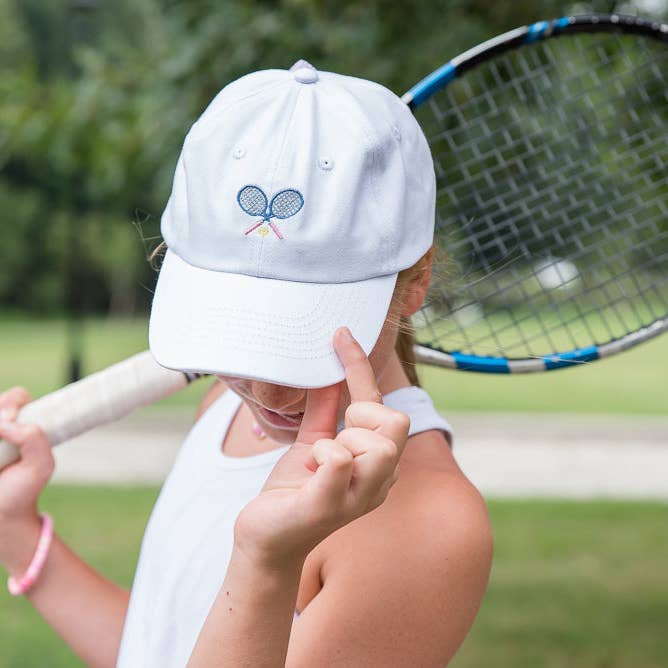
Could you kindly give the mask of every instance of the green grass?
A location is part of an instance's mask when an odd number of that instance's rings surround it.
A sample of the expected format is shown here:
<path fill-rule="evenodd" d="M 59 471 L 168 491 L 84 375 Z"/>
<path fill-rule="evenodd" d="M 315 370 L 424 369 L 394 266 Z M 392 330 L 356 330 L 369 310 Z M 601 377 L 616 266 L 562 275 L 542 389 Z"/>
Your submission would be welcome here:
<path fill-rule="evenodd" d="M 129 589 L 132 583 L 141 540 L 150 511 L 157 498 L 158 488 L 49 486 L 41 496 L 41 506 L 52 514 L 57 532 L 81 557 L 106 576 Z M 25 598 L 13 599 L 2 586 L 0 595 L 0 668 L 53 668 L 83 666 L 65 644 L 42 620 Z"/>
<path fill-rule="evenodd" d="M 668 414 L 668 336 L 663 336 L 618 356 L 594 363 L 544 374 L 509 376 L 467 373 L 431 368 L 421 368 L 421 377 L 439 409 L 445 412 L 465 410 L 476 411 L 504 411 L 578 413 Z M 31 320 L 0 315 L 0 388 L 18 384 L 24 384 L 37 397 L 61 385 L 65 376 L 65 359 L 66 343 L 64 322 L 57 320 Z M 147 327 L 145 319 L 127 320 L 111 320 L 95 319 L 86 322 L 84 333 L 84 359 L 86 372 L 95 371 L 147 347 Z M 193 407 L 203 390 L 202 384 L 196 384 L 186 391 L 167 400 L 166 405 Z"/>
<path fill-rule="evenodd" d="M 0 313 L 0 389 L 19 384 L 27 387 L 33 396 L 37 397 L 62 386 L 67 374 L 67 333 L 65 321 L 57 319 L 29 319 L 18 317 L 3 317 Z M 98 318 L 86 320 L 83 327 L 83 351 L 84 373 L 88 374 L 120 361 L 133 354 L 148 349 L 147 321 L 143 319 L 106 319 Z M 166 400 L 161 404 L 192 407 L 196 405 L 203 390 L 202 384 L 195 384 L 185 391 Z"/>
<path fill-rule="evenodd" d="M 466 302 L 453 312 L 428 309 L 429 326 L 418 331 L 421 339 L 430 340 L 445 350 L 458 350 L 465 354 L 496 355 L 502 349 L 509 358 L 533 357 L 590 345 L 593 340 L 604 342 L 625 336 L 630 330 L 639 329 L 655 321 L 660 314 L 665 314 L 665 304 L 657 300 L 653 302 L 623 300 L 619 294 L 610 294 L 611 285 L 604 299 L 587 301 L 544 303 L 546 296 L 538 283 L 537 288 L 539 294 L 533 295 L 525 290 L 523 296 L 513 305 L 490 304 L 484 307 Z M 421 313 L 416 318 L 416 326 L 427 321 Z M 494 276 L 489 280 L 496 285 L 499 277 Z M 611 306 L 604 306 L 610 300 L 618 300 Z M 627 286 L 627 292 L 633 294 L 633 286 Z"/>
<path fill-rule="evenodd" d="M 494 564 L 489 588 L 474 628 L 452 665 L 456 668 L 513 668 L 528 666 L 539 668 L 658 668 L 666 665 L 668 650 L 668 574 L 664 558 L 668 554 L 667 505 L 658 503 L 514 501 L 494 501 L 489 504 L 496 540 Z M 73 548 L 101 572 L 125 586 L 130 586 L 143 530 L 158 490 L 154 488 L 123 488 L 52 486 L 45 491 L 41 504 L 53 513 L 58 531 Z M 25 599 L 13 600 L 3 589 L 0 594 L 0 668 L 67 667 L 82 666 L 56 635 L 47 628 Z"/>
<path fill-rule="evenodd" d="M 495 557 L 489 588 L 473 630 L 453 664 L 454 668 L 529 666 L 552 668 L 658 668 L 665 665 L 668 654 L 668 573 L 665 568 L 665 557 L 668 552 L 668 534 L 665 530 L 668 506 L 662 504 L 607 502 L 496 501 L 489 504 L 495 532 Z"/>
<path fill-rule="evenodd" d="M 445 411 L 506 411 L 554 413 L 602 413 L 652 415 L 668 415 L 668 334 L 638 347 L 610 358 L 548 373 L 510 375 L 469 373 L 429 367 L 420 368 L 420 378 L 439 409 Z"/>

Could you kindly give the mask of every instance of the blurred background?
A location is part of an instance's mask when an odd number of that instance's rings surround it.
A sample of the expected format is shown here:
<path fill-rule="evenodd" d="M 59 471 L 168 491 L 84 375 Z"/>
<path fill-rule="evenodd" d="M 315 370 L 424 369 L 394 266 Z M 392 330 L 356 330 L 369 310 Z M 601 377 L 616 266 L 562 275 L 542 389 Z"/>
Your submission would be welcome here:
<path fill-rule="evenodd" d="M 218 90 L 231 80 L 256 69 L 286 68 L 302 57 L 318 67 L 380 81 L 398 94 L 456 54 L 501 32 L 529 22 L 573 13 L 614 12 L 668 19 L 668 0 L 572 3 L 547 0 L 484 1 L 308 0 L 0 0 L 0 389 L 21 383 L 36 397 L 147 347 L 147 318 L 156 271 L 147 258 L 159 242 L 159 219 L 170 190 L 173 171 L 185 133 Z M 453 666 L 549 666 L 654 668 L 668 665 L 668 577 L 664 566 L 668 550 L 668 336 L 616 358 L 539 377 L 498 378 L 422 368 L 421 380 L 457 432 L 456 452 L 465 470 L 488 497 L 498 545 L 490 587 L 478 620 Z M 197 385 L 111 429 L 61 449 L 57 479 L 45 494 L 43 506 L 53 512 L 60 534 L 102 572 L 129 587 L 143 529 L 170 460 L 206 386 Z M 0 594 L 0 667 L 81 665 L 25 603 Z M 100 455 L 114 450 L 117 461 Z"/>

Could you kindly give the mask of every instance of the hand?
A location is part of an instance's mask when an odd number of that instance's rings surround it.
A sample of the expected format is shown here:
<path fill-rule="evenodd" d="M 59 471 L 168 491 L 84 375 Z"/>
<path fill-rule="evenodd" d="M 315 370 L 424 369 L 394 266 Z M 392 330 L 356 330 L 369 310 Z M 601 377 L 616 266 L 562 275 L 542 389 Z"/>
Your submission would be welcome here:
<path fill-rule="evenodd" d="M 346 328 L 341 328 L 334 334 L 334 346 L 343 365 L 351 400 L 345 414 L 345 428 L 337 435 L 337 419 L 342 383 L 308 391 L 305 412 L 296 441 L 277 463 L 258 496 L 241 511 L 235 526 L 235 546 L 262 565 L 279 567 L 303 559 L 322 540 L 337 529 L 379 506 L 384 500 L 398 476 L 398 463 L 406 443 L 410 421 L 407 415 L 383 405 L 372 367 L 365 353 Z"/>
<path fill-rule="evenodd" d="M 49 442 L 42 430 L 35 426 L 19 424 L 15 421 L 20 409 L 32 400 L 24 388 L 16 387 L 0 394 L 0 439 L 16 445 L 20 451 L 21 458 L 0 471 L 0 535 L 4 525 L 15 524 L 24 521 L 33 522 L 37 515 L 37 501 L 40 493 L 52 476 L 55 465 Z"/>

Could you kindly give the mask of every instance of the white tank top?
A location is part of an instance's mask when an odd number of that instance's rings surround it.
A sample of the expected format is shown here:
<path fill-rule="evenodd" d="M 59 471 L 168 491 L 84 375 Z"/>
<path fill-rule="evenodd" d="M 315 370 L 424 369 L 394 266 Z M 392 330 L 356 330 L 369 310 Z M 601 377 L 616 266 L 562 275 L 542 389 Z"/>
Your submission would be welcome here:
<path fill-rule="evenodd" d="M 224 579 L 232 548 L 234 523 L 241 509 L 259 493 L 273 467 L 290 446 L 247 457 L 228 457 L 221 449 L 228 427 L 242 402 L 239 396 L 228 390 L 215 401 L 191 429 L 163 486 L 145 531 L 125 622 L 117 666 L 124 668 L 166 668 L 186 666 L 200 631 Z M 451 435 L 451 427 L 436 411 L 428 394 L 420 388 L 412 386 L 399 389 L 384 396 L 384 404 L 406 413 L 411 418 L 410 435 L 433 429 L 441 430 Z"/>

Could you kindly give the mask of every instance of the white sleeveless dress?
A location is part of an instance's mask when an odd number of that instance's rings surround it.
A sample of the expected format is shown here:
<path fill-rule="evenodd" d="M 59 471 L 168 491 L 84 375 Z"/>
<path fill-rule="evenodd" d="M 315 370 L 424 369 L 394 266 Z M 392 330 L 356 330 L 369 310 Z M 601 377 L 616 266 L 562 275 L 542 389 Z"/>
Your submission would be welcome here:
<path fill-rule="evenodd" d="M 124 668 L 183 668 L 187 663 L 204 622 L 223 582 L 233 546 L 233 527 L 240 510 L 257 496 L 273 467 L 289 445 L 250 457 L 228 457 L 221 449 L 228 427 L 243 401 L 229 389 L 215 401 L 191 429 L 164 484 L 145 531 L 125 622 L 117 666 Z M 428 394 L 420 388 L 412 386 L 399 389 L 384 396 L 384 404 L 406 413 L 411 419 L 410 435 L 433 429 L 442 430 L 451 436 L 451 427 L 436 411 Z"/>

